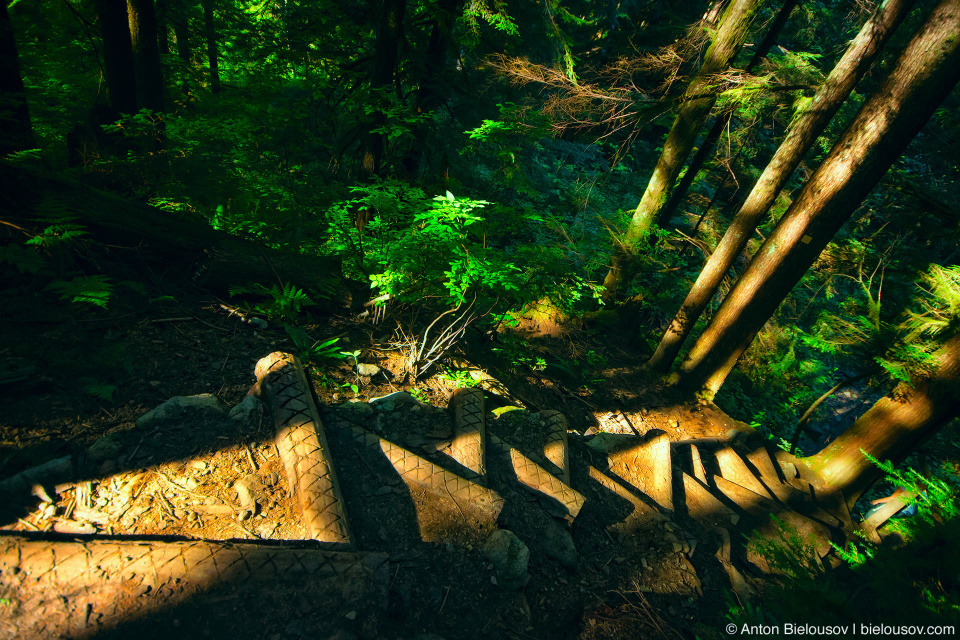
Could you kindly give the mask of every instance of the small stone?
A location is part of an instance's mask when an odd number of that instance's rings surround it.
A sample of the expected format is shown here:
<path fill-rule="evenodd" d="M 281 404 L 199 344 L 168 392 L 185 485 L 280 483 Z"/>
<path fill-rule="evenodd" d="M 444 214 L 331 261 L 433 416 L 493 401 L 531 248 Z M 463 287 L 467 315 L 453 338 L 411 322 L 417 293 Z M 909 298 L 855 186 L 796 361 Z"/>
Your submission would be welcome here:
<path fill-rule="evenodd" d="M 117 433 L 113 433 L 104 436 L 95 441 L 86 451 L 87 458 L 94 462 L 101 462 L 117 458 L 120 454 L 123 448 L 123 443 L 121 434 Z"/>
<path fill-rule="evenodd" d="M 676 553 L 682 553 L 684 550 L 684 545 L 678 542 L 673 542 L 672 544 L 673 552 Z"/>
<path fill-rule="evenodd" d="M 252 512 L 249 510 L 241 510 L 237 515 L 238 521 L 243 521 L 248 520 L 252 516 Z"/>
<path fill-rule="evenodd" d="M 499 583 L 506 589 L 520 589 L 525 585 L 529 578 L 527 571 L 530 553 L 528 548 L 512 531 L 502 529 L 493 533 L 484 544 L 483 552 L 487 558 L 494 566 L 495 573 Z"/>
<path fill-rule="evenodd" d="M 357 611 L 350 611 L 345 614 L 345 618 L 349 619 L 347 620 L 352 620 L 356 619 L 357 615 Z"/>
<path fill-rule="evenodd" d="M 66 520 L 64 521 L 58 522 L 53 525 L 53 530 L 58 533 L 73 535 L 88 535 L 96 533 L 96 529 L 92 524 L 84 522 L 83 523 L 70 520 Z"/>
<path fill-rule="evenodd" d="M 393 487 L 387 486 L 382 486 L 376 490 L 373 494 L 380 496 L 394 493 Z"/>
<path fill-rule="evenodd" d="M 378 374 L 381 370 L 379 366 L 373 364 L 359 363 L 357 369 L 360 376 L 374 376 Z"/>
<path fill-rule="evenodd" d="M 162 383 L 158 380 L 152 380 L 148 383 L 151 387 L 155 388 L 159 387 Z"/>
<path fill-rule="evenodd" d="M 262 415 L 263 407 L 262 401 L 257 397 L 253 395 L 248 395 L 239 403 L 231 408 L 228 415 L 230 419 L 238 422 L 242 424 L 249 424 L 256 420 Z"/>
<path fill-rule="evenodd" d="M 343 410 L 352 411 L 358 413 L 363 416 L 371 416 L 374 412 L 374 408 L 368 403 L 356 401 L 348 401 L 337 406 Z"/>
<path fill-rule="evenodd" d="M 555 521 L 551 520 L 549 524 L 543 531 L 543 537 L 544 551 L 548 556 L 552 557 L 561 562 L 565 567 L 572 568 L 576 566 L 578 558 L 578 554 L 571 535 L 567 528 Z"/>
<path fill-rule="evenodd" d="M 197 513 L 194 511 L 189 511 L 187 514 L 187 520 L 191 522 L 193 522 L 197 521 L 199 517 Z"/>
<path fill-rule="evenodd" d="M 190 461 L 187 465 L 188 468 L 196 471 L 205 471 L 207 468 L 207 463 L 204 461 L 199 461 L 196 460 Z"/>
<path fill-rule="evenodd" d="M 190 414 L 209 415 L 220 417 L 226 414 L 226 408 L 222 401 L 212 394 L 200 394 L 192 396 L 178 396 L 174 397 L 140 417 L 136 422 L 137 427 L 143 429 L 156 423 L 173 419 L 182 418 Z"/>

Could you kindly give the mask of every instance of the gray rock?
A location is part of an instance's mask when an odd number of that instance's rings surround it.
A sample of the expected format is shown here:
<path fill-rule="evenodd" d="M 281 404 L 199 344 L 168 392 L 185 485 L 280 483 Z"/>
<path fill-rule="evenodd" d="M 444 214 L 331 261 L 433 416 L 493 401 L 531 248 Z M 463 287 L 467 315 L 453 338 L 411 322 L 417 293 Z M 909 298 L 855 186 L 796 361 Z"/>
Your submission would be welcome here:
<path fill-rule="evenodd" d="M 544 551 L 547 555 L 554 558 L 559 561 L 565 566 L 569 568 L 577 567 L 578 553 L 570 533 L 566 527 L 555 521 L 551 520 L 549 525 L 545 528 L 543 541 Z"/>
<path fill-rule="evenodd" d="M 111 433 L 100 438 L 87 448 L 86 454 L 88 459 L 93 462 L 101 462 L 117 458 L 120 454 L 123 448 L 123 438 L 121 433 Z"/>
<path fill-rule="evenodd" d="M 586 444 L 591 448 L 602 453 L 609 453 L 623 449 L 639 442 L 640 438 L 633 434 L 619 434 L 600 432 Z"/>
<path fill-rule="evenodd" d="M 529 578 L 527 571 L 530 553 L 528 548 L 515 534 L 508 530 L 502 529 L 492 534 L 483 545 L 483 553 L 493 565 L 498 584 L 505 589 L 519 589 L 526 585 Z"/>
<path fill-rule="evenodd" d="M 374 376 L 378 374 L 381 370 L 379 366 L 373 364 L 361 363 L 357 367 L 360 376 Z"/>
<path fill-rule="evenodd" d="M 370 404 L 384 411 L 391 411 L 394 409 L 386 409 L 385 406 L 392 406 L 396 408 L 419 406 L 418 401 L 406 392 L 398 391 L 387 395 L 371 399 Z"/>
<path fill-rule="evenodd" d="M 226 407 L 220 399 L 212 394 L 201 394 L 193 396 L 178 396 L 174 397 L 140 417 L 136 423 L 138 428 L 143 428 L 165 420 L 183 418 L 192 414 L 199 416 L 218 417 L 225 416 L 227 412 Z"/>
<path fill-rule="evenodd" d="M 263 403 L 259 398 L 253 395 L 246 395 L 242 401 L 230 409 L 228 415 L 230 419 L 249 425 L 259 420 L 263 410 Z"/>
<path fill-rule="evenodd" d="M 356 401 L 349 401 L 338 405 L 338 408 L 345 410 L 356 412 L 363 416 L 371 416 L 374 412 L 374 408 L 368 403 Z"/>

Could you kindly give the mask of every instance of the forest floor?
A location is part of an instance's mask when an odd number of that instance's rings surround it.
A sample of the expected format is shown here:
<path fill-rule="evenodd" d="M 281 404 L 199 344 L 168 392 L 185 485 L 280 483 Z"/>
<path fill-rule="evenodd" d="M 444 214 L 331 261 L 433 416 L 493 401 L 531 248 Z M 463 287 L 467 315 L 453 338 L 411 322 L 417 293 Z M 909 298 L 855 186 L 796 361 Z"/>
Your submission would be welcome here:
<path fill-rule="evenodd" d="M 340 335 L 345 348 L 359 351 L 359 363 L 378 365 L 380 373 L 358 378 L 352 359 L 310 369 L 321 417 L 329 432 L 358 549 L 390 555 L 389 583 L 345 586 L 333 595 L 296 585 L 255 588 L 224 584 L 171 610 L 150 614 L 96 637 L 144 636 L 287 638 L 317 637 L 458 638 L 720 638 L 731 582 L 713 555 L 725 543 L 711 533 L 654 522 L 648 529 L 627 535 L 612 528 L 623 505 L 591 496 L 570 530 L 576 549 L 572 558 L 551 535 L 556 522 L 535 499 L 513 487 L 497 486 L 507 503 L 498 519 L 463 528 L 418 516 L 429 498 L 380 481 L 374 461 L 349 453 L 342 434 L 355 423 L 426 449 L 448 434 L 452 420 L 445 407 L 455 386 L 473 379 L 504 393 L 487 392 L 487 409 L 501 416 L 488 423 L 488 432 L 517 441 L 538 429 L 538 411 L 558 410 L 568 418 L 574 486 L 589 485 L 586 462 L 597 453 L 585 445 L 595 433 L 643 434 L 660 429 L 673 441 L 727 437 L 750 430 L 713 407 L 675 404 L 640 374 L 635 347 L 617 327 L 565 323 L 543 316 L 522 322 L 513 338 L 531 356 L 542 352 L 546 365 L 504 368 L 501 348 L 474 335 L 454 359 L 466 374 L 435 375 L 416 383 L 402 373 L 404 353 L 396 348 L 389 320 L 378 325 L 349 315 L 329 316 L 305 329 L 317 338 Z M 271 352 L 295 349 L 280 323 L 259 328 L 230 313 L 230 303 L 187 286 L 159 305 L 116 314 L 79 312 L 45 293 L 12 287 L 0 293 L 5 309 L 1 358 L 8 376 L 0 391 L 3 406 L 0 478 L 50 460 L 86 454 L 87 475 L 4 512 L 4 531 L 71 541 L 85 534 L 112 541 L 234 540 L 270 545 L 309 538 L 286 491 L 270 415 L 230 421 L 213 419 L 137 426 L 137 419 L 173 397 L 213 394 L 229 407 L 240 405 L 254 381 L 253 364 Z M 530 547 L 529 580 L 520 590 L 497 585 L 481 547 L 497 526 L 512 530 Z M 404 390 L 419 398 L 417 414 L 387 412 L 349 403 L 381 397 Z M 106 382 L 116 387 L 110 402 L 89 393 Z M 504 412 L 497 405 L 522 405 L 527 412 Z"/>

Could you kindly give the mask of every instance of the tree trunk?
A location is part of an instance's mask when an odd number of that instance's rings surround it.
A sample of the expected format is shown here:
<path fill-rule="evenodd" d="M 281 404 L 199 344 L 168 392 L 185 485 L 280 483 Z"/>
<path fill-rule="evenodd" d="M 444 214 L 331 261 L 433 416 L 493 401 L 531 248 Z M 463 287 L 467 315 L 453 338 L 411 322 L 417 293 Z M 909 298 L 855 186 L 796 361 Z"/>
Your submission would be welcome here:
<path fill-rule="evenodd" d="M 155 111 L 163 111 L 163 79 L 158 45 L 157 20 L 153 0 L 128 0 L 127 5 L 130 32 L 135 68 L 137 102 L 140 108 L 145 108 Z"/>
<path fill-rule="evenodd" d="M 669 199 L 658 217 L 658 225 L 669 220 L 687 194 L 691 186 L 697 177 L 723 131 L 730 121 L 735 109 L 731 109 L 725 117 L 719 115 L 691 161 L 683 177 L 673 190 Z M 745 69 L 745 73 L 750 73 L 761 60 L 766 57 L 799 0 L 786 0 L 774 20 L 760 45 L 756 49 L 752 58 Z"/>
<path fill-rule="evenodd" d="M 695 141 L 698 130 L 708 116 L 716 99 L 710 96 L 714 75 L 724 70 L 743 45 L 760 7 L 767 0 L 734 0 L 724 13 L 719 29 L 705 56 L 703 65 L 685 93 L 685 98 L 666 140 L 661 156 L 623 238 L 616 246 L 611 267 L 604 281 L 604 301 L 612 300 L 622 284 L 630 279 L 629 271 L 637 249 L 648 236 L 661 211 Z"/>
<path fill-rule="evenodd" d="M 173 29 L 174 35 L 176 40 L 177 54 L 179 60 L 186 64 L 190 64 L 192 57 L 190 46 L 188 13 L 187 8 L 181 0 L 177 2 L 170 2 L 166 6 L 172 10 L 168 17 Z"/>
<path fill-rule="evenodd" d="M 451 34 L 458 9 L 460 0 L 438 0 L 434 10 L 435 17 L 432 25 L 416 94 L 416 110 L 419 115 L 438 109 L 445 101 L 448 94 L 449 80 L 446 76 L 447 55 L 451 41 Z M 421 161 L 428 144 L 427 125 L 421 125 L 404 163 L 408 173 L 413 177 L 418 174 Z"/>
<path fill-rule="evenodd" d="M 688 356 L 681 368 L 681 381 L 684 386 L 712 397 L 756 334 L 853 212 L 957 83 L 960 76 L 960 0 L 942 0 L 913 37 L 884 81 L 865 103 L 758 252 Z"/>
<path fill-rule="evenodd" d="M 165 274 L 177 273 L 188 282 L 226 293 L 229 288 L 257 283 L 288 282 L 302 289 L 313 288 L 326 296 L 316 303 L 329 310 L 340 308 L 349 303 L 349 293 L 343 281 L 339 259 L 270 248 L 214 229 L 200 216 L 179 216 L 108 193 L 51 173 L 32 170 L 0 163 L 0 219 L 25 227 L 33 226 L 45 207 L 54 206 L 73 217 L 89 231 L 91 239 L 120 248 L 134 248 L 138 257 L 149 261 Z"/>
<path fill-rule="evenodd" d="M 911 386 L 903 382 L 889 395 L 881 399 L 848 429 L 822 451 L 804 461 L 811 470 L 816 471 L 829 489 L 841 491 L 851 507 L 860 495 L 882 476 L 882 472 L 862 454 L 861 449 L 879 460 L 901 461 L 923 441 L 960 414 L 960 334 L 952 337 L 936 354 L 937 365 L 929 378 L 915 381 Z"/>
<path fill-rule="evenodd" d="M 169 19 L 168 4 L 162 0 L 157 0 L 156 7 L 158 38 L 158 47 L 160 55 L 166 55 L 170 53 L 169 33 Z"/>
<path fill-rule="evenodd" d="M 371 85 L 371 89 L 388 92 L 395 82 L 406 0 L 388 0 L 383 6 L 375 47 Z M 385 154 L 387 141 L 386 135 L 371 131 L 386 124 L 383 115 L 379 112 L 370 124 L 370 130 L 364 135 L 360 175 L 361 179 L 380 175 L 383 170 L 383 158 Z M 378 102 L 383 98 L 378 96 L 374 99 Z"/>
<path fill-rule="evenodd" d="M 0 131 L 0 156 L 33 147 L 32 128 L 24 86 L 20 70 L 19 59 L 12 22 L 8 13 L 5 0 L 0 0 L 0 120 L 5 121 Z"/>
<path fill-rule="evenodd" d="M 137 112 L 137 103 L 136 80 L 126 0 L 97 0 L 96 4 L 103 40 L 104 67 L 111 107 L 119 114 L 131 114 Z"/>
<path fill-rule="evenodd" d="M 221 90 L 218 61 L 218 54 L 216 40 L 216 34 L 213 9 L 213 0 L 201 0 L 204 16 L 205 35 L 207 43 L 207 51 L 209 66 L 210 87 L 213 94 L 219 94 Z"/>
<path fill-rule="evenodd" d="M 868 68 L 889 37 L 914 4 L 911 0 L 888 0 L 881 4 L 850 45 L 844 55 L 821 86 L 805 111 L 800 114 L 732 222 L 717 248 L 708 260 L 675 317 L 666 331 L 654 355 L 647 363 L 647 368 L 665 373 L 669 369 L 694 325 L 712 298 L 737 256 L 742 252 L 754 231 L 799 163 Z"/>

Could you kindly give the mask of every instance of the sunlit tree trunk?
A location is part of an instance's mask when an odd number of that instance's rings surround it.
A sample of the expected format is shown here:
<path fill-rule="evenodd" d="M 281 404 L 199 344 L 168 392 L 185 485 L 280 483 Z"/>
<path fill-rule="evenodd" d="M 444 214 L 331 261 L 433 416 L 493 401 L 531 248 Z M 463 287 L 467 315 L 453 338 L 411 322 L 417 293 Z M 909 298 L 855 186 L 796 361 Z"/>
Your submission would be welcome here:
<path fill-rule="evenodd" d="M 670 219 L 685 197 L 727 125 L 733 115 L 732 111 L 723 116 L 717 115 L 711 128 L 689 164 L 683 177 L 673 190 L 667 202 L 660 213 L 658 219 L 658 225 Z M 749 74 L 761 60 L 765 58 L 775 43 L 779 34 L 786 24 L 789 17 L 800 0 L 786 0 L 771 25 L 759 46 L 754 50 L 754 54 L 744 71 Z"/>
<path fill-rule="evenodd" d="M 864 105 L 759 250 L 681 366 L 681 384 L 710 396 L 716 393 L 744 350 L 836 233 L 960 79 L 960 0 L 942 0 L 909 42 L 890 73 Z"/>
<path fill-rule="evenodd" d="M 760 221 L 769 209 L 795 169 L 878 54 L 886 41 L 914 4 L 911 0 L 885 0 L 865 24 L 804 111 L 799 115 L 727 230 L 718 247 L 711 255 L 663 337 L 654 355 L 646 364 L 651 370 L 665 372 L 669 369 L 694 325 L 708 304 L 736 258 L 742 252 Z"/>
<path fill-rule="evenodd" d="M 373 89 L 388 92 L 394 84 L 399 56 L 399 46 L 401 41 L 403 20 L 407 0 L 387 0 L 382 6 L 381 19 L 375 45 L 371 85 Z M 368 131 L 364 137 L 361 164 L 361 179 L 378 175 L 382 172 L 387 140 L 385 134 Z M 384 125 L 385 121 L 382 116 L 376 116 L 370 124 L 370 130 Z"/>
<path fill-rule="evenodd" d="M 630 279 L 629 269 L 642 242 L 647 239 L 694 144 L 698 130 L 708 116 L 716 100 L 711 87 L 717 73 L 724 70 L 743 45 L 759 9 L 766 0 L 734 0 L 724 13 L 717 33 L 708 49 L 700 70 L 688 88 L 678 114 L 667 137 L 659 160 L 625 234 L 615 248 L 611 267 L 604 281 L 604 301 L 612 300 L 622 284 Z"/>
<path fill-rule="evenodd" d="M 157 111 L 163 111 L 163 79 L 158 44 L 157 21 L 153 0 L 128 0 L 128 12 L 131 43 L 134 57 L 137 100 L 139 107 Z"/>
<path fill-rule="evenodd" d="M 19 58 L 14 35 L 13 26 L 6 7 L 6 0 L 0 0 L 0 120 L 5 121 L 0 131 L 0 156 L 16 151 L 33 148 L 32 129 L 23 81 L 20 71 Z"/>
<path fill-rule="evenodd" d="M 960 414 L 960 333 L 946 342 L 936 355 L 936 363 L 929 378 L 916 380 L 911 384 L 901 383 L 892 393 L 880 400 L 848 429 L 817 455 L 803 460 L 832 489 L 840 489 L 851 506 L 863 492 L 882 476 L 882 472 L 863 455 L 861 449 L 879 460 L 901 461 L 923 441 Z"/>
<path fill-rule="evenodd" d="M 209 67 L 209 78 L 211 91 L 216 94 L 219 94 L 221 90 L 219 71 L 219 64 L 213 8 L 213 0 L 201 0 L 204 17 L 205 36 L 207 44 L 207 52 Z"/>
<path fill-rule="evenodd" d="M 97 0 L 96 5 L 103 41 L 104 70 L 107 81 L 110 105 L 116 112 L 129 114 L 137 112 L 137 99 L 135 70 L 126 0 Z"/>

